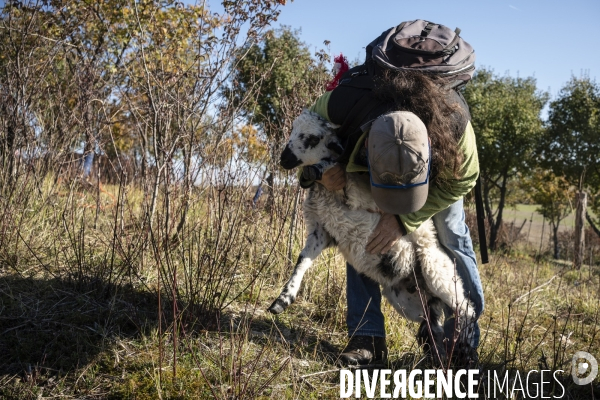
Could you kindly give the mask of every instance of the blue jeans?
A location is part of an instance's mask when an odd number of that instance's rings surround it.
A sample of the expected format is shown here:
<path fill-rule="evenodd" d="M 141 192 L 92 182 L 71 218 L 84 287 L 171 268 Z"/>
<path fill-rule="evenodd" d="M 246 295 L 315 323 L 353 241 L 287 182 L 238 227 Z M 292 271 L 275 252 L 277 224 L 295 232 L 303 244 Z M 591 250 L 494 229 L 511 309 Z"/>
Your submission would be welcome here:
<path fill-rule="evenodd" d="M 450 257 L 455 261 L 458 275 L 462 278 L 465 294 L 473 303 L 477 319 L 482 312 L 484 307 L 484 300 L 483 291 L 477 267 L 476 257 L 473 248 L 468 228 L 465 222 L 465 216 L 463 206 L 462 199 L 432 217 L 440 243 Z M 349 336 L 362 335 L 385 337 L 384 317 L 381 311 L 381 293 L 379 285 L 374 281 L 358 273 L 351 265 L 347 263 L 347 323 Z M 455 325 L 453 318 L 448 318 L 443 325 L 447 337 L 452 338 Z M 475 322 L 473 338 L 471 345 L 477 347 L 479 343 L 480 333 L 478 324 Z"/>

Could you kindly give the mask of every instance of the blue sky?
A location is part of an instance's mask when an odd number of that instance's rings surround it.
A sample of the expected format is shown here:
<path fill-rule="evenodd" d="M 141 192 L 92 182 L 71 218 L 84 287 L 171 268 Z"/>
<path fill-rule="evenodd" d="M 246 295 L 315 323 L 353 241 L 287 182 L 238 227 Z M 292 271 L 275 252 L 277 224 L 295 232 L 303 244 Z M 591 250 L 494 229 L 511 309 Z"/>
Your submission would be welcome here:
<path fill-rule="evenodd" d="M 537 79 L 538 88 L 549 91 L 552 97 L 556 96 L 561 88 L 571 77 L 586 74 L 593 78 L 600 79 L 600 0 L 455 0 L 443 1 L 433 0 L 423 1 L 361 0 L 297 0 L 292 2 L 288 0 L 287 5 L 283 7 L 276 27 L 282 24 L 301 29 L 301 39 L 313 49 L 322 48 L 324 39 L 330 41 L 329 49 L 332 56 L 341 52 L 351 60 L 364 58 L 364 46 L 383 31 L 404 21 L 421 18 L 462 30 L 461 36 L 473 46 L 477 56 L 476 65 L 490 67 L 496 74 L 526 77 L 533 76 Z"/>

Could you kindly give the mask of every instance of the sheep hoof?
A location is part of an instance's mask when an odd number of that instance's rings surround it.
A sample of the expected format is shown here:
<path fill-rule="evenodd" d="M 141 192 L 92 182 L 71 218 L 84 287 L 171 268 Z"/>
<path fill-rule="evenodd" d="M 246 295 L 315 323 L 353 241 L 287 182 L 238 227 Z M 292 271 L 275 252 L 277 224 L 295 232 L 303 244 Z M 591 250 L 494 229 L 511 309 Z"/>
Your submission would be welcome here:
<path fill-rule="evenodd" d="M 278 297 L 268 309 L 269 312 L 276 315 L 282 313 L 287 307 L 287 306 L 284 301 L 279 298 Z"/>

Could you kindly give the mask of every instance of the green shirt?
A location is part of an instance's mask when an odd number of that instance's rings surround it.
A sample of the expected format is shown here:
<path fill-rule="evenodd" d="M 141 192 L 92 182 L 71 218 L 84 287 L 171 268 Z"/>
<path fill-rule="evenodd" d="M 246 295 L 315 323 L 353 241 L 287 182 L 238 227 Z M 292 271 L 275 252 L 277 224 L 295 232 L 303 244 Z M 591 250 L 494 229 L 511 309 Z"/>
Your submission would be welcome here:
<path fill-rule="evenodd" d="M 423 207 L 419 210 L 410 214 L 398 215 L 407 233 L 413 232 L 424 222 L 439 212 L 447 208 L 470 192 L 475 185 L 479 172 L 479 165 L 474 131 L 469 120 L 459 143 L 459 148 L 463 153 L 463 161 L 458 173 L 459 178 L 455 178 L 449 171 L 441 172 L 445 177 L 442 185 L 434 184 L 430 186 L 427 199 Z M 363 145 L 367 134 L 365 133 L 361 137 L 353 151 L 346 167 L 346 172 L 368 172 L 368 167 L 354 163 L 355 155 Z M 329 120 L 327 106 L 332 92 L 326 92 L 317 100 L 310 110 Z"/>

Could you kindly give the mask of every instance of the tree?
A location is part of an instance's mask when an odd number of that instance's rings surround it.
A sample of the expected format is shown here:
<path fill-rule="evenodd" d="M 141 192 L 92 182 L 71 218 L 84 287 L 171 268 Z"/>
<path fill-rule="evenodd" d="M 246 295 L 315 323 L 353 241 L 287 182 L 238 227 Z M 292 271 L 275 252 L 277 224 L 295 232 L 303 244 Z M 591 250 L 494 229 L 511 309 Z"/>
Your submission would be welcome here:
<path fill-rule="evenodd" d="M 198 170 L 207 155 L 205 149 L 218 148 L 224 131 L 230 131 L 239 112 L 235 109 L 228 115 L 213 116 L 223 100 L 221 89 L 230 78 L 232 61 L 240 48 L 249 49 L 278 16 L 282 0 L 223 1 L 223 14 L 211 13 L 206 4 L 187 5 L 171 0 L 143 0 L 139 1 L 111 0 L 97 1 L 67 0 L 43 1 L 10 1 L 0 8 L 0 183 L 16 180 L 18 158 L 34 158 L 31 154 L 23 156 L 24 151 L 56 158 L 47 165 L 59 165 L 83 149 L 88 161 L 92 161 L 95 152 L 102 152 L 118 168 L 123 153 L 142 167 L 138 179 L 149 193 L 141 218 L 152 227 L 160 188 L 167 194 L 178 175 L 183 177 L 182 206 L 173 211 L 171 196 L 164 196 L 168 220 L 180 219 L 178 224 L 164 223 L 168 232 L 176 225 L 176 234 L 180 233 L 185 223 L 189 206 L 189 196 L 195 181 L 194 169 Z M 205 140 L 207 131 L 216 132 L 209 140 Z M 243 55 L 235 60 L 241 62 Z"/>
<path fill-rule="evenodd" d="M 560 223 L 572 210 L 572 202 L 574 191 L 568 180 L 561 176 L 557 176 L 550 170 L 536 169 L 522 184 L 526 186 L 527 190 L 530 194 L 531 199 L 534 203 L 539 205 L 536 211 L 542 215 L 549 221 L 552 227 L 554 248 L 553 255 L 555 259 L 559 259 L 559 254 L 558 231 Z"/>
<path fill-rule="evenodd" d="M 57 60 L 62 60 L 62 46 L 58 44 L 65 38 L 62 30 L 52 25 L 52 15 L 40 9 L 39 5 L 14 1 L 9 1 L 2 5 L 0 12 L 0 189 L 14 188 L 22 159 L 32 159 L 51 146 L 58 151 L 63 150 L 68 134 L 61 135 L 57 134 L 69 123 L 68 118 L 57 118 L 58 111 L 46 98 L 51 96 L 63 100 L 71 100 L 73 96 L 62 96 L 69 85 L 56 76 L 62 76 L 66 68 L 63 61 L 59 67 Z M 44 134 L 50 129 L 54 135 Z"/>
<path fill-rule="evenodd" d="M 600 131 L 600 88 L 596 82 L 587 77 L 579 78 L 573 77 L 561 90 L 557 99 L 550 103 L 548 130 L 541 141 L 540 152 L 544 165 L 553 169 L 556 174 L 561 174 L 578 187 L 578 195 L 576 221 L 574 268 L 581 267 L 584 246 L 583 239 L 584 220 L 586 213 L 587 193 L 588 189 L 598 188 L 600 183 L 600 143 L 597 138 Z"/>
<path fill-rule="evenodd" d="M 600 188 L 596 188 L 595 192 L 590 193 L 590 202 L 589 204 L 590 208 L 594 213 L 596 217 L 595 218 L 588 212 L 586 212 L 586 218 L 592 229 L 599 237 L 600 235 L 600 202 Z"/>
<path fill-rule="evenodd" d="M 239 60 L 233 66 L 233 76 L 231 85 L 224 93 L 230 100 L 230 104 L 241 107 L 248 122 L 256 125 L 260 128 L 269 147 L 271 159 L 267 181 L 268 190 L 272 189 L 273 182 L 274 160 L 278 160 L 278 153 L 294 118 L 301 112 L 302 108 L 311 105 L 322 91 L 328 75 L 324 62 L 328 59 L 321 51 L 319 61 L 312 58 L 308 47 L 300 41 L 297 31 L 293 31 L 288 26 L 266 32 L 260 44 L 254 44 L 241 49 L 238 56 Z M 253 91 L 257 91 L 255 96 L 247 96 Z"/>
<path fill-rule="evenodd" d="M 503 219 L 503 210 L 507 202 L 509 181 L 521 172 L 527 172 L 532 168 L 531 161 L 535 147 L 543 131 L 543 127 L 540 113 L 547 101 L 548 95 L 537 90 L 535 78 L 496 77 L 490 70 L 482 69 L 475 74 L 471 83 L 465 88 L 464 95 L 470 107 L 473 127 L 476 133 L 485 208 L 490 228 L 489 246 L 492 251 L 496 248 L 498 235 Z M 491 210 L 495 206 L 495 211 Z"/>

